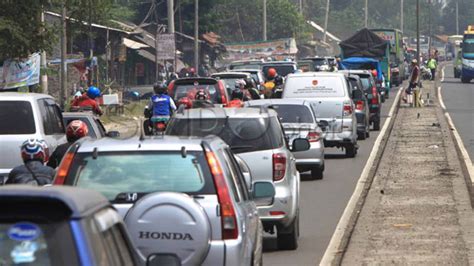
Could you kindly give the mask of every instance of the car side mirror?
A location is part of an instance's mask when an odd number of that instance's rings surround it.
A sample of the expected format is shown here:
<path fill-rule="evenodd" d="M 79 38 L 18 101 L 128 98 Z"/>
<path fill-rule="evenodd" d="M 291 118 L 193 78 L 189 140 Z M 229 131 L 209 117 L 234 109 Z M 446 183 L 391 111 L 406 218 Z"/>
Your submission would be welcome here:
<path fill-rule="evenodd" d="M 112 138 L 116 138 L 120 137 L 120 132 L 116 131 L 111 131 L 107 132 L 106 136 Z"/>
<path fill-rule="evenodd" d="M 257 201 L 261 204 L 263 204 L 263 202 L 271 204 L 271 202 L 273 202 L 274 197 L 276 193 L 274 185 L 272 182 L 264 181 L 257 181 L 253 183 L 252 196 L 253 200 Z"/>
<path fill-rule="evenodd" d="M 161 254 L 152 254 L 148 256 L 146 265 L 149 266 L 160 266 L 164 265 L 171 266 L 181 266 L 181 261 L 179 257 L 175 254 L 165 253 Z"/>
<path fill-rule="evenodd" d="M 292 146 L 292 150 L 290 151 L 295 152 L 306 151 L 310 149 L 310 145 L 309 141 L 305 138 L 298 138 L 294 140 Z"/>
<path fill-rule="evenodd" d="M 323 131 L 327 131 L 325 130 L 329 127 L 329 123 L 325 120 L 321 120 L 317 123 L 318 125 L 321 129 Z"/>

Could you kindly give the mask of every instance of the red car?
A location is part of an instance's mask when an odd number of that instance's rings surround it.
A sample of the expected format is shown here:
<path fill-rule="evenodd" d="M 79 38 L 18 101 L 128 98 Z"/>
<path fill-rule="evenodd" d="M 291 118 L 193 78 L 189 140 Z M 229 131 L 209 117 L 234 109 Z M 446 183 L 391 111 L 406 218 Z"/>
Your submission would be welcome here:
<path fill-rule="evenodd" d="M 196 93 L 201 90 L 205 91 L 209 97 L 209 101 L 216 105 L 226 106 L 230 100 L 229 96 L 222 81 L 211 78 L 195 77 L 189 78 L 183 78 L 175 80 L 171 82 L 168 88 L 168 93 L 178 105 L 181 103 L 186 105 L 190 104 L 194 101 Z"/>

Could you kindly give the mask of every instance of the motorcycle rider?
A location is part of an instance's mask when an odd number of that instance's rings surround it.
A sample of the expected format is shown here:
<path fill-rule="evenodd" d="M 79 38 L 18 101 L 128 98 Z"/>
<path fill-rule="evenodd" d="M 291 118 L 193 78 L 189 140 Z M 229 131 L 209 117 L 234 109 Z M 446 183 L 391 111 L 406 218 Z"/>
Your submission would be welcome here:
<path fill-rule="evenodd" d="M 275 68 L 269 68 L 267 72 L 267 77 L 266 75 L 267 80 L 264 85 L 265 89 L 264 96 L 265 94 L 265 98 L 272 98 L 273 96 L 274 91 L 277 85 L 277 82 L 281 81 L 281 79 L 277 72 Z"/>
<path fill-rule="evenodd" d="M 192 105 L 195 108 L 210 108 L 214 107 L 214 105 L 209 99 L 209 97 L 207 93 L 202 89 L 200 89 L 200 90 L 196 92 L 195 99 Z"/>
<path fill-rule="evenodd" d="M 95 114 L 99 115 L 99 116 L 103 114 L 102 110 L 100 109 L 99 105 L 95 99 L 101 95 L 101 94 L 100 90 L 96 87 L 94 86 L 90 86 L 87 91 L 86 93 L 79 97 L 74 99 L 71 105 L 72 109 L 79 109 L 85 107 L 90 107 Z"/>
<path fill-rule="evenodd" d="M 253 78 L 246 78 L 245 80 L 246 86 L 245 84 L 245 88 L 249 93 L 253 101 L 254 100 L 260 99 L 260 94 L 257 88 L 256 89 L 256 84 Z"/>
<path fill-rule="evenodd" d="M 410 76 L 409 81 L 409 85 L 407 89 L 405 90 L 406 96 L 406 102 L 408 102 L 410 104 L 414 103 L 413 102 L 413 92 L 415 89 L 417 85 L 419 78 L 420 73 L 420 69 L 418 65 L 418 61 L 415 59 L 413 59 L 411 63 L 412 70 Z M 404 100 L 405 102 L 405 97 Z"/>
<path fill-rule="evenodd" d="M 150 118 L 150 126 L 158 122 L 162 122 L 167 123 L 171 116 L 173 111 L 177 109 L 175 104 L 173 100 L 167 93 L 167 86 L 161 83 L 156 83 L 153 88 L 155 94 L 151 98 L 148 104 L 145 108 L 145 116 Z"/>
<path fill-rule="evenodd" d="M 88 136 L 88 132 L 89 132 L 87 124 L 80 120 L 72 120 L 66 127 L 66 132 L 67 142 L 58 146 L 53 153 L 50 158 L 47 164 L 50 167 L 54 168 L 58 167 L 62 159 L 71 145 L 78 140 L 83 137 Z"/>
<path fill-rule="evenodd" d="M 49 152 L 47 145 L 44 140 L 36 139 L 27 139 L 21 146 L 21 154 L 24 164 L 16 167 L 11 171 L 5 184 L 28 184 L 41 186 L 51 184 L 55 175 L 55 170 L 52 168 L 43 164 L 48 161 Z"/>

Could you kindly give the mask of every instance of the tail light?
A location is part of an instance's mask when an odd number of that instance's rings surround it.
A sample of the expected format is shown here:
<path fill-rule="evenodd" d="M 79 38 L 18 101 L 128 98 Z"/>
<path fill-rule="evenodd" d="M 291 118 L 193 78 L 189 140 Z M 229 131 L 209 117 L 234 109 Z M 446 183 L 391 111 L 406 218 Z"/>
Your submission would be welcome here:
<path fill-rule="evenodd" d="M 308 133 L 307 138 L 309 142 L 316 142 L 320 140 L 320 133 L 315 131 L 312 131 Z"/>
<path fill-rule="evenodd" d="M 222 240 L 231 239 L 236 239 L 238 236 L 238 232 L 236 216 L 232 200 L 231 199 L 230 193 L 227 185 L 221 168 L 214 153 L 206 150 L 206 156 L 214 181 L 220 206 L 220 210 L 222 229 Z"/>
<path fill-rule="evenodd" d="M 363 110 L 364 108 L 364 102 L 360 100 L 358 101 L 356 101 L 356 110 Z"/>
<path fill-rule="evenodd" d="M 350 102 L 345 102 L 343 108 L 343 116 L 350 116 L 353 112 L 353 108 Z"/>
<path fill-rule="evenodd" d="M 156 123 L 156 129 L 160 131 L 164 131 L 166 128 L 166 124 L 162 122 L 158 122 L 160 123 Z"/>
<path fill-rule="evenodd" d="M 372 96 L 371 103 L 374 104 L 378 104 L 378 94 L 377 87 L 373 86 L 372 88 L 372 92 L 373 98 Z"/>
<path fill-rule="evenodd" d="M 63 159 L 62 160 L 59 166 L 57 173 L 53 182 L 54 185 L 64 185 L 65 181 L 73 161 L 75 154 L 74 152 L 67 152 Z"/>
<path fill-rule="evenodd" d="M 225 105 L 228 103 L 227 100 L 226 95 L 225 97 L 226 90 L 224 85 L 222 81 L 218 81 L 218 85 L 219 91 L 221 95 L 221 103 Z"/>
<path fill-rule="evenodd" d="M 285 154 L 283 153 L 276 153 L 278 154 L 273 154 L 273 159 L 272 157 L 273 165 L 273 180 L 276 181 L 282 180 L 284 178 L 286 170 L 286 161 L 287 159 Z"/>

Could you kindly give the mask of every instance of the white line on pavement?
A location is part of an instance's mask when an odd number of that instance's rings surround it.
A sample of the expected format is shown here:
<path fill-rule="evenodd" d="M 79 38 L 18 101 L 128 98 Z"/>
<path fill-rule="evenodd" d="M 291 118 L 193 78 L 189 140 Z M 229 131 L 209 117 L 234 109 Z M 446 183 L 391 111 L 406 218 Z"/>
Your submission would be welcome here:
<path fill-rule="evenodd" d="M 334 233 L 319 265 L 330 265 L 334 262 L 335 256 L 340 252 L 339 248 L 343 239 L 345 230 L 348 229 L 350 219 L 356 207 L 356 205 L 362 195 L 363 190 L 369 176 L 370 170 L 376 158 L 377 153 L 380 148 L 380 144 L 389 126 L 395 110 L 396 105 L 398 104 L 403 87 L 400 88 L 395 98 L 383 127 L 375 142 L 371 152 L 354 191 L 338 223 Z"/>
<path fill-rule="evenodd" d="M 471 185 L 474 184 L 474 167 L 471 159 L 456 128 L 452 119 L 447 110 L 443 100 L 442 93 L 441 94 L 442 87 L 438 87 L 438 98 L 441 106 L 447 119 L 449 125 L 452 130 L 456 143 L 459 148 L 461 152 L 462 158 L 459 159 L 463 160 L 468 172 L 469 177 L 471 181 Z M 443 66 L 442 72 L 444 72 L 444 68 Z"/>

